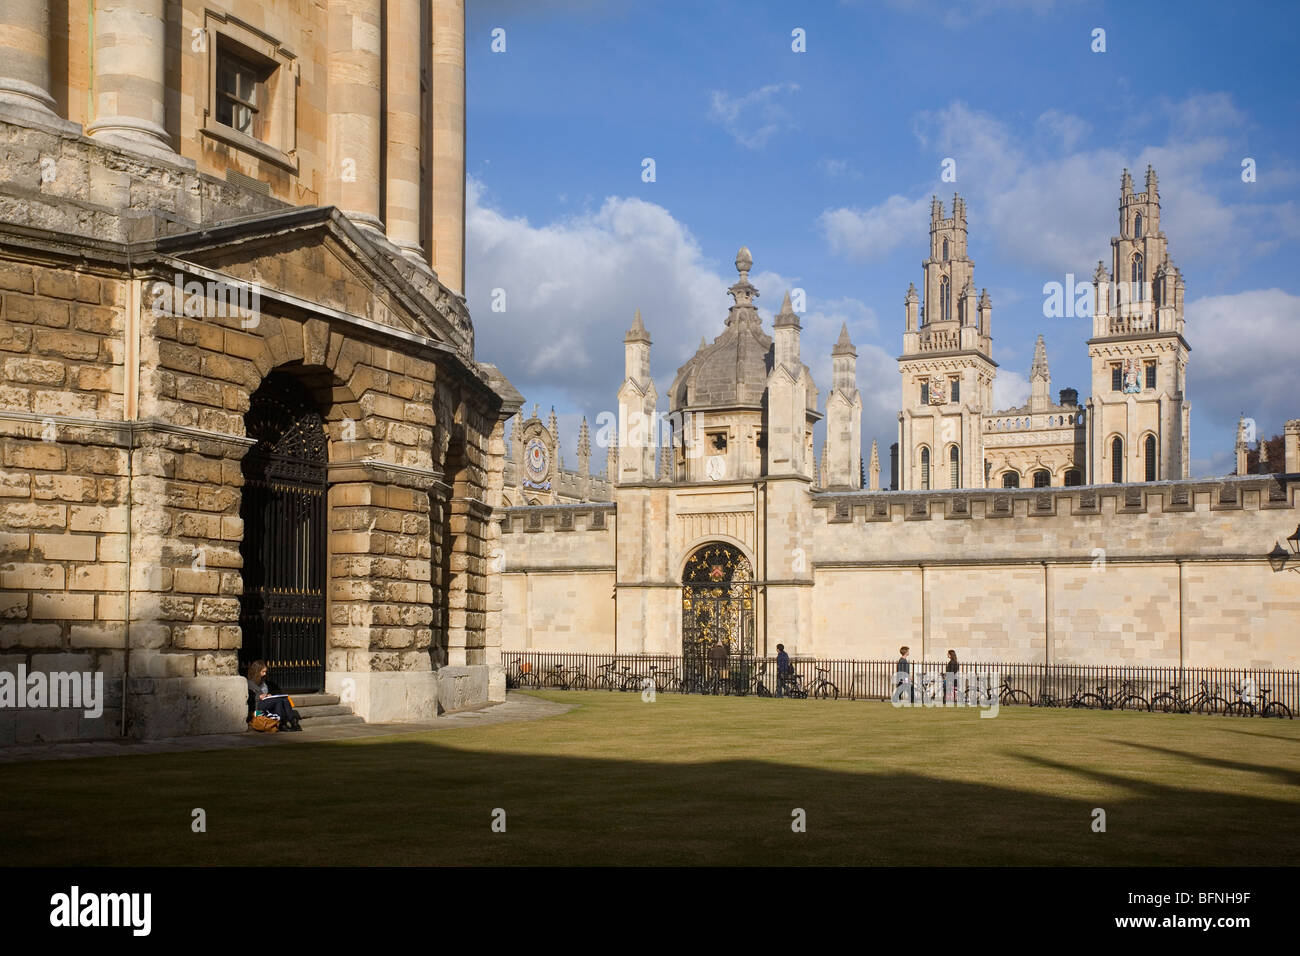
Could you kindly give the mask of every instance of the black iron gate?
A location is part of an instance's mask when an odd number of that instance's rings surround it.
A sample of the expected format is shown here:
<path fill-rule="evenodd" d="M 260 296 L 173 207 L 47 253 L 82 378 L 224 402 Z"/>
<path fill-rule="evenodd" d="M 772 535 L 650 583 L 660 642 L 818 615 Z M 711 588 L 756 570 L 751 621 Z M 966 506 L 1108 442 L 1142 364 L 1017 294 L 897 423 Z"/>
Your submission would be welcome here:
<path fill-rule="evenodd" d="M 739 549 L 729 544 L 719 542 L 700 546 L 688 560 L 683 574 L 682 595 L 683 633 L 683 677 L 689 686 L 704 688 L 724 682 L 733 690 L 744 693 L 755 676 L 752 672 L 755 653 L 752 570 L 748 560 Z M 715 648 L 720 643 L 726 659 Z"/>
<path fill-rule="evenodd" d="M 240 622 L 243 634 L 240 665 L 260 658 L 268 664 L 268 678 L 286 692 L 316 692 L 324 690 L 325 673 L 326 492 L 327 439 L 324 419 L 301 385 L 286 373 L 271 373 L 253 396 L 246 418 L 248 436 L 258 440 L 243 461 L 244 486 L 241 507 L 244 529 L 241 551 L 244 559 Z"/>

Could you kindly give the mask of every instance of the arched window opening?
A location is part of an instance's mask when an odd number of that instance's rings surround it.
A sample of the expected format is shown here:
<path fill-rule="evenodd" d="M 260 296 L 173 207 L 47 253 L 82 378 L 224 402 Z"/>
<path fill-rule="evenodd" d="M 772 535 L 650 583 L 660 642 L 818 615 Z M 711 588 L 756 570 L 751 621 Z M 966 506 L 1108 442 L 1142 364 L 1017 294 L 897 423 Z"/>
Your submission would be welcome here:
<path fill-rule="evenodd" d="M 940 278 L 940 321 L 946 321 L 951 319 L 951 296 L 950 283 L 947 275 Z"/>
<path fill-rule="evenodd" d="M 1113 439 L 1111 446 L 1111 461 L 1112 483 L 1122 483 L 1123 479 L 1123 458 L 1124 452 L 1122 439 L 1118 436 Z"/>
<path fill-rule="evenodd" d="M 927 490 L 930 488 L 930 454 L 928 448 L 922 448 L 920 454 L 921 480 L 921 488 Z"/>
<path fill-rule="evenodd" d="M 1077 486 L 1081 485 L 1081 473 L 1077 470 L 1071 469 L 1066 472 L 1064 478 L 1064 485 L 1068 487 Z"/>
<path fill-rule="evenodd" d="M 1144 480 L 1148 482 L 1152 482 L 1157 480 L 1156 439 L 1154 435 L 1150 435 L 1145 439 L 1144 446 L 1144 455 L 1145 473 Z"/>
<path fill-rule="evenodd" d="M 950 488 L 958 488 L 961 486 L 960 479 L 960 453 L 956 445 L 950 447 L 949 455 L 950 473 Z"/>
<path fill-rule="evenodd" d="M 949 241 L 945 238 L 942 243 L 942 255 L 941 257 L 943 261 L 947 261 L 949 257 Z"/>
<path fill-rule="evenodd" d="M 1020 485 L 1020 477 L 1018 473 L 1014 471 L 1008 471 L 1003 473 L 1002 478 L 1002 488 L 1018 488 Z"/>
<path fill-rule="evenodd" d="M 1049 487 L 1051 483 L 1051 479 L 1050 472 L 1046 470 L 1041 469 L 1034 472 L 1033 477 L 1033 486 L 1036 488 Z"/>
<path fill-rule="evenodd" d="M 1131 279 L 1132 285 L 1131 300 L 1137 302 L 1143 301 L 1144 297 L 1143 287 L 1145 278 L 1143 257 L 1139 254 L 1134 254 L 1131 269 Z"/>
<path fill-rule="evenodd" d="M 1134 232 L 1135 238 L 1142 238 L 1143 222 L 1143 218 L 1140 212 L 1135 217 Z"/>

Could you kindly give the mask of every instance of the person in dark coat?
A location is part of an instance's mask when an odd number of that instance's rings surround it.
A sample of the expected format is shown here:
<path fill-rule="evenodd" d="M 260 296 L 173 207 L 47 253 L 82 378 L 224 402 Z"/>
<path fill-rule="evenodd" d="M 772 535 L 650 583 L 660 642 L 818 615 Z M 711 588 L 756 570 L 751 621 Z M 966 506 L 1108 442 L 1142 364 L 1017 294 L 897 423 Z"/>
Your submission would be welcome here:
<path fill-rule="evenodd" d="M 719 690 L 727 691 L 728 669 L 728 650 L 719 638 L 709 650 L 708 657 L 714 680 L 713 692 L 716 694 Z"/>
<path fill-rule="evenodd" d="M 255 711 L 261 711 L 279 718 L 279 730 L 291 732 L 301 731 L 300 715 L 291 705 L 288 697 L 272 693 L 280 689 L 271 687 L 267 681 L 268 668 L 264 661 L 258 660 L 251 662 L 247 670 L 248 698 L 248 716 L 246 720 L 251 721 Z"/>
<path fill-rule="evenodd" d="M 945 701 L 955 703 L 957 696 L 957 676 L 959 672 L 959 663 L 954 650 L 950 649 L 947 653 L 949 658 L 945 668 Z"/>
<path fill-rule="evenodd" d="M 909 646 L 901 646 L 900 651 L 900 657 L 896 667 L 896 682 L 897 686 L 907 685 L 907 689 L 900 694 L 896 693 L 895 700 L 902 700 L 905 694 L 909 703 L 914 702 L 914 689 L 911 685 L 910 670 L 910 664 L 907 658 L 910 651 Z"/>
<path fill-rule="evenodd" d="M 777 670 L 776 697 L 783 697 L 785 685 L 792 678 L 793 670 L 789 657 L 784 648 L 784 644 L 777 644 Z"/>

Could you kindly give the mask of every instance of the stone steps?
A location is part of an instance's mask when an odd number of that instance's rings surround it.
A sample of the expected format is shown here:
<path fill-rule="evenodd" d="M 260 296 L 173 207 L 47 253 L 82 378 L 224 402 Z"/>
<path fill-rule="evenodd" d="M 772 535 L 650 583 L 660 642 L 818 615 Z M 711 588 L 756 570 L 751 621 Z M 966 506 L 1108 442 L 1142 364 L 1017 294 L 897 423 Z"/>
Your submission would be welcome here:
<path fill-rule="evenodd" d="M 349 713 L 342 715 L 308 717 L 307 713 L 302 715 L 302 726 L 305 733 L 317 728 L 331 726 L 353 724 L 365 724 L 364 719 L 357 715 Z"/>
<path fill-rule="evenodd" d="M 353 710 L 350 705 L 335 704 L 333 705 L 298 706 L 297 709 L 302 719 L 328 717 L 326 716 L 353 715 Z"/>
<path fill-rule="evenodd" d="M 301 719 L 304 732 L 308 732 L 312 729 L 338 725 L 365 724 L 364 719 L 354 713 L 352 705 L 342 703 L 339 695 L 327 693 L 314 693 L 310 694 L 290 694 Z"/>
<path fill-rule="evenodd" d="M 291 694 L 297 709 L 301 710 L 308 707 L 327 705 L 340 705 L 340 698 L 337 694 L 319 693 L 312 694 Z"/>

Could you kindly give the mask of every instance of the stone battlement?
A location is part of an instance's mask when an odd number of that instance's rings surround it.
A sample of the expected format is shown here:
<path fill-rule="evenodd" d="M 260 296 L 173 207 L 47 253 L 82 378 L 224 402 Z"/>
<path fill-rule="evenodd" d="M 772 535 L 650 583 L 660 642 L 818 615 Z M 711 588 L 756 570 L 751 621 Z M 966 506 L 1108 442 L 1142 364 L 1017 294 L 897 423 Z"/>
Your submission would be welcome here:
<path fill-rule="evenodd" d="M 815 492 L 812 507 L 828 511 L 827 524 L 946 518 L 954 519 L 1184 513 L 1207 511 L 1242 511 L 1297 508 L 1300 476 L 1276 474 L 1223 477 L 1199 480 L 1036 488 L 918 491 Z"/>

